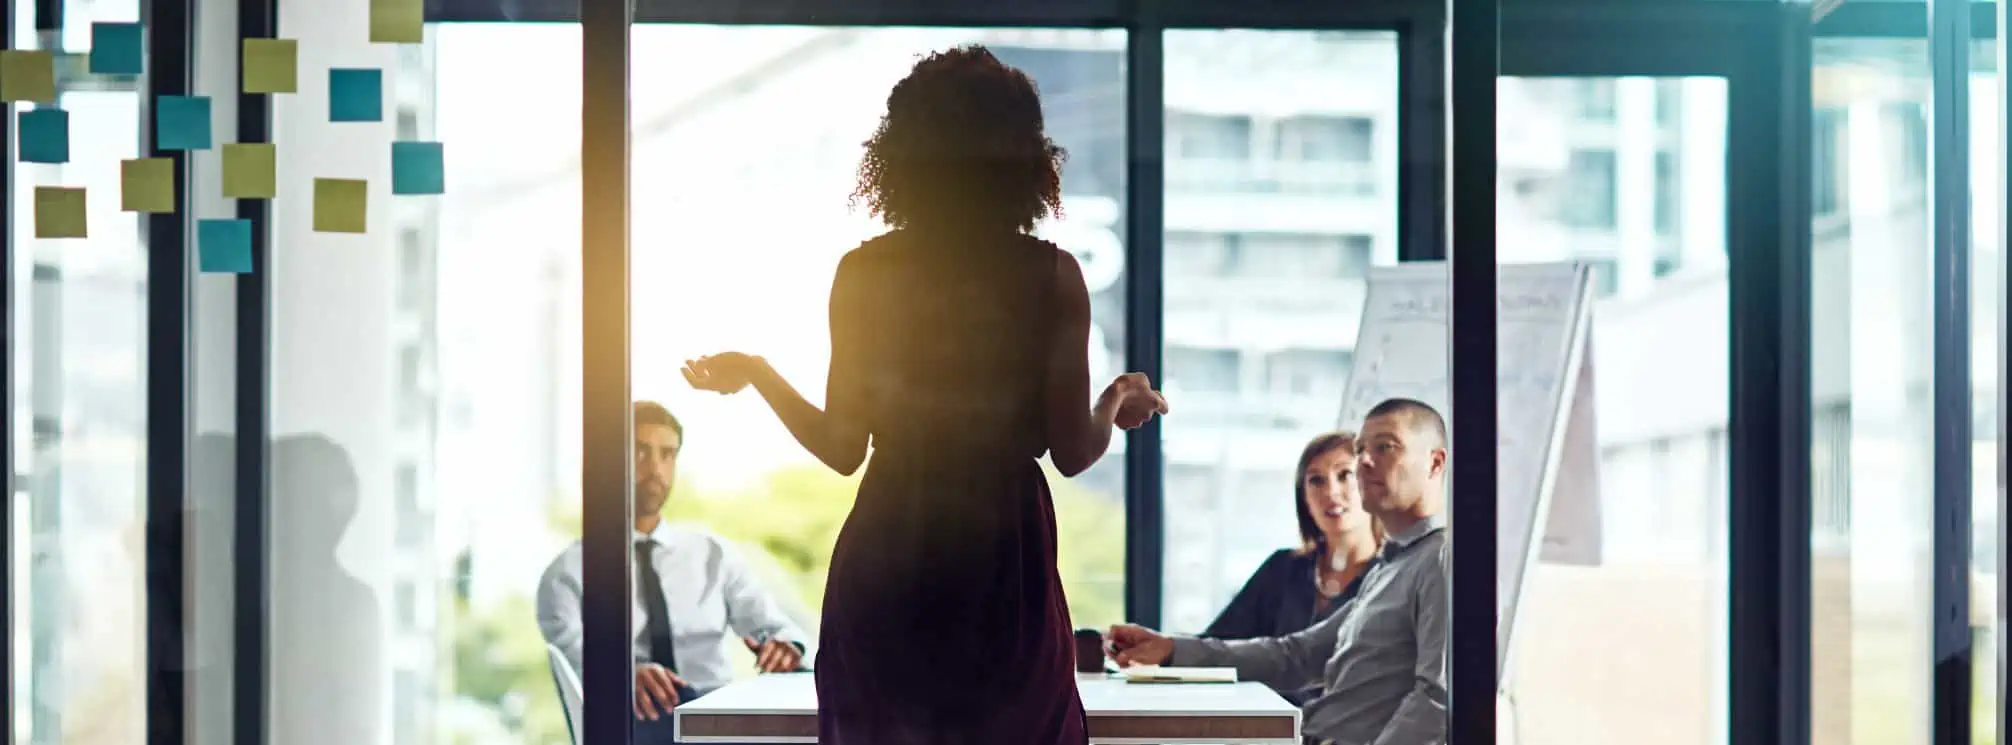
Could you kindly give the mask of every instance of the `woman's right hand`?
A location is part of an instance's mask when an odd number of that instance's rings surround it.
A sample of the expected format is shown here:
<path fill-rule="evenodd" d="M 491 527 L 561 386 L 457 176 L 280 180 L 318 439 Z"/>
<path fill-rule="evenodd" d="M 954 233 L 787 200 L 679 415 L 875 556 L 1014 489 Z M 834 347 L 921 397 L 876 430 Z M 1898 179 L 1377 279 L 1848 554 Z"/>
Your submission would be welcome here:
<path fill-rule="evenodd" d="M 1133 429 L 1141 426 L 1153 416 L 1167 414 L 1169 405 L 1163 395 L 1153 389 L 1149 378 L 1142 373 L 1132 372 L 1121 375 L 1108 386 L 1102 395 L 1104 400 L 1115 404 L 1113 423 L 1123 429 Z"/>
<path fill-rule="evenodd" d="M 762 358 L 738 352 L 727 352 L 687 361 L 681 371 L 688 382 L 693 388 L 725 394 L 736 393 L 750 384 L 766 364 Z"/>

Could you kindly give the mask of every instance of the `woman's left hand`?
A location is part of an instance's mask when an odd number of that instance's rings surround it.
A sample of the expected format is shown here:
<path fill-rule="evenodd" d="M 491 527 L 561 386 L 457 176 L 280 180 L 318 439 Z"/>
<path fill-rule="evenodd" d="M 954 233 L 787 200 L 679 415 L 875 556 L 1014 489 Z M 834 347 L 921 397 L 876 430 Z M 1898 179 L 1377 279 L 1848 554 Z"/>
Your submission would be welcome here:
<path fill-rule="evenodd" d="M 686 361 L 681 373 L 694 388 L 725 394 L 735 393 L 744 388 L 766 369 L 766 362 L 762 358 L 738 352 L 727 352 Z"/>

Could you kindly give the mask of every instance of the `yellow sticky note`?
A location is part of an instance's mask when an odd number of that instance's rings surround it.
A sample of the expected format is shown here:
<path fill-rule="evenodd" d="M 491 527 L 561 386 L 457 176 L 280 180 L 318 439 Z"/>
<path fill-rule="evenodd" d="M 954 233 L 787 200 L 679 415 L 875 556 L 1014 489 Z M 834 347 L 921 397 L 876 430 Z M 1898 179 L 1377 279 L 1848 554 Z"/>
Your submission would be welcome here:
<path fill-rule="evenodd" d="M 422 0 L 370 0 L 370 41 L 374 43 L 423 43 L 424 6 Z"/>
<path fill-rule="evenodd" d="M 314 182 L 314 201 L 313 228 L 315 232 L 366 233 L 367 217 L 367 181 L 357 180 L 318 178 Z"/>
<path fill-rule="evenodd" d="M 121 179 L 122 211 L 145 213 L 173 212 L 175 208 L 175 194 L 173 161 L 169 158 L 147 158 L 123 161 L 121 165 Z"/>
<path fill-rule="evenodd" d="M 43 239 L 78 238 L 87 238 L 86 190 L 82 188 L 52 187 L 43 186 L 35 189 L 34 201 L 35 219 L 35 237 Z"/>
<path fill-rule="evenodd" d="M 247 199 L 271 199 L 276 197 L 276 147 L 269 143 L 235 143 L 222 145 L 223 194 L 226 198 Z"/>
<path fill-rule="evenodd" d="M 243 92 L 250 94 L 297 93 L 298 44 L 294 39 L 278 39 L 249 38 L 244 40 L 241 59 Z"/>
<path fill-rule="evenodd" d="M 56 99 L 55 79 L 52 54 L 46 50 L 0 50 L 0 102 L 23 102 L 54 103 Z"/>

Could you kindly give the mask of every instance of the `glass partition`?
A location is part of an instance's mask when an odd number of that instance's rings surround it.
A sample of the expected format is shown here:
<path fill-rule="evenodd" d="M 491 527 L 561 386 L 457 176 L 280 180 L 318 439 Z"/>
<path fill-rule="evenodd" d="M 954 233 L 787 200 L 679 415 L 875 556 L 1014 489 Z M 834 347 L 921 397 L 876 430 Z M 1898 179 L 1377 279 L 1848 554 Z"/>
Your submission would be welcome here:
<path fill-rule="evenodd" d="M 14 2 L 10 48 L 53 52 L 58 96 L 52 104 L 9 104 L 8 116 L 33 110 L 67 112 L 67 162 L 13 164 L 12 264 L 5 269 L 13 302 L 8 317 L 14 387 L 7 446 L 13 450 L 10 495 L 12 700 L 14 741 L 30 744 L 139 742 L 148 724 L 144 572 L 146 392 L 147 247 L 144 216 L 120 210 L 121 161 L 142 157 L 145 77 L 103 77 L 84 74 L 92 44 L 91 23 L 140 21 L 139 2 Z M 37 238 L 34 207 L 39 189 L 84 188 L 86 240 Z M 34 31 L 38 25 L 63 28 L 62 33 Z"/>
<path fill-rule="evenodd" d="M 1570 261 L 1590 268 L 1592 303 L 1585 392 L 1567 404 L 1590 403 L 1593 440 L 1561 439 L 1561 469 L 1592 467 L 1588 481 L 1569 488 L 1569 469 L 1552 495 L 1543 548 L 1524 578 L 1521 598 L 1514 610 L 1510 660 L 1499 717 L 1515 745 L 1552 745 L 1586 738 L 1677 745 L 1716 744 L 1727 722 L 1728 349 L 1726 194 L 1727 80 L 1716 77 L 1509 77 L 1499 86 L 1498 253 L 1502 265 Z M 1509 357 L 1518 348 L 1505 342 L 1503 366 L 1528 367 L 1534 362 Z"/>

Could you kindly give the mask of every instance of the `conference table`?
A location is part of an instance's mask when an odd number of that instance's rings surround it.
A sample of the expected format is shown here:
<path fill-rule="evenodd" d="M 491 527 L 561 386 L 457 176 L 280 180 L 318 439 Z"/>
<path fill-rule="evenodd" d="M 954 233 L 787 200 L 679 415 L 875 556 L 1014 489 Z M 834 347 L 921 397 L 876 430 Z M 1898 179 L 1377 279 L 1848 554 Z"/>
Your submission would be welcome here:
<path fill-rule="evenodd" d="M 1180 743 L 1214 743 L 1224 745 L 1300 745 L 1300 710 L 1263 685 L 1255 683 L 1142 684 L 1100 675 L 1084 674 L 1078 678 L 1092 745 L 1166 745 Z M 763 675 L 731 684 L 674 710 L 679 743 L 817 743 L 816 697 L 812 674 L 805 673 Z"/>

